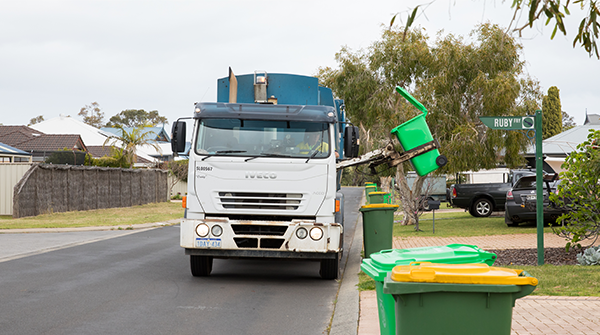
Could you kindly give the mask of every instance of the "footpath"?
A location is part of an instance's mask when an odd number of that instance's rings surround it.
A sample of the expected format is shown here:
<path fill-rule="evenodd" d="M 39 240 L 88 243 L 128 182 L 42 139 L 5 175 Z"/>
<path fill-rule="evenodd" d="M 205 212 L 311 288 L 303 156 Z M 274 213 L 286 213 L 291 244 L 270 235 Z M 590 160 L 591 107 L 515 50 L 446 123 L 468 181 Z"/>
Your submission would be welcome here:
<path fill-rule="evenodd" d="M 530 295 L 517 300 L 513 310 L 512 327 L 512 335 L 533 334 L 537 335 L 556 334 L 566 335 L 575 334 L 600 334 L 600 297 L 534 296 Z M 537 236 L 533 234 L 516 234 L 512 235 L 480 236 L 476 237 L 452 237 L 448 238 L 432 237 L 398 237 L 394 239 L 394 248 L 411 248 L 418 247 L 439 246 L 456 243 L 475 245 L 483 249 L 537 248 Z M 360 306 L 358 335 L 380 335 L 377 306 L 377 299 L 375 291 L 362 291 L 360 295 Z M 561 238 L 551 234 L 544 234 L 544 247 L 565 247 L 565 241 Z M 600 244 L 597 240 L 596 245 Z"/>

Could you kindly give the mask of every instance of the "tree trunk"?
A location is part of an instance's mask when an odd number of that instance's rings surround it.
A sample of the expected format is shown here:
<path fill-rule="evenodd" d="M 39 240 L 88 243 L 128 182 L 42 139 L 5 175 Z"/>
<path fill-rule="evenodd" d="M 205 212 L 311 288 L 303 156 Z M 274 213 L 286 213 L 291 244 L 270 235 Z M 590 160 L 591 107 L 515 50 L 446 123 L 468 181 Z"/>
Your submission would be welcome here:
<path fill-rule="evenodd" d="M 419 217 L 422 212 L 421 200 L 422 201 L 420 196 L 423 184 L 426 176 L 419 176 L 414 182 L 412 192 L 407 182 L 406 176 L 403 165 L 399 164 L 397 167 L 396 175 L 396 179 L 404 214 L 404 219 L 401 225 L 415 225 L 415 230 L 419 230 Z"/>

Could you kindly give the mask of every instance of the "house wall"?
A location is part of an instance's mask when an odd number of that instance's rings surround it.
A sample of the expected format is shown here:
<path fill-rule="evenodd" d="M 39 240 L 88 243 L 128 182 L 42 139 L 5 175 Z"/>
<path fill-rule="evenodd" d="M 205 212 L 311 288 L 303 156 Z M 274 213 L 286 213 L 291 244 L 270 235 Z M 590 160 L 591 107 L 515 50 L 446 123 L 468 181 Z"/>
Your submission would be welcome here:
<path fill-rule="evenodd" d="M 9 164 L 0 164 L 0 215 L 12 215 L 13 207 L 13 190 L 15 186 L 31 166 L 31 163 L 11 163 Z"/>

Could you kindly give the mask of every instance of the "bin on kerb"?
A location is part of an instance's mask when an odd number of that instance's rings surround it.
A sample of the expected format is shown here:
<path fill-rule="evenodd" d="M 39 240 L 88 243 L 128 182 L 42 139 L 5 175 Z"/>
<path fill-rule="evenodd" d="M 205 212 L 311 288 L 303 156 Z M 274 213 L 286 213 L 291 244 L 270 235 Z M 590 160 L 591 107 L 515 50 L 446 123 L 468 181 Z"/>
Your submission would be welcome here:
<path fill-rule="evenodd" d="M 365 195 L 368 201 L 368 194 L 372 192 L 377 192 L 377 186 L 375 184 L 365 185 Z"/>
<path fill-rule="evenodd" d="M 393 234 L 393 215 L 399 206 L 388 204 L 381 203 L 377 204 L 369 204 L 361 207 L 360 210 L 363 216 L 363 233 L 364 253 L 365 257 L 369 257 L 370 254 L 383 250 L 392 248 Z"/>
<path fill-rule="evenodd" d="M 397 138 L 405 151 L 418 147 L 434 140 L 430 130 L 426 122 L 427 109 L 418 101 L 404 89 L 398 86 L 395 90 L 413 105 L 423 113 L 396 127 L 391 131 Z M 410 159 L 411 162 L 419 176 L 423 176 L 433 171 L 447 163 L 447 158 L 439 153 L 439 149 L 435 149 Z"/>
<path fill-rule="evenodd" d="M 384 280 L 383 293 L 392 294 L 395 300 L 395 308 L 396 334 L 402 335 L 411 334 L 455 334 L 468 335 L 472 334 L 511 335 L 512 311 L 516 300 L 533 292 L 539 281 L 522 270 L 494 267 L 490 267 L 486 264 L 439 264 L 422 262 L 407 266 L 396 266 Z"/>
<path fill-rule="evenodd" d="M 451 244 L 444 246 L 425 247 L 405 249 L 396 249 L 384 250 L 371 254 L 369 258 L 363 259 L 361 266 L 361 270 L 371 277 L 375 281 L 380 330 L 380 334 L 385 335 L 391 335 L 396 333 L 395 310 L 395 302 L 392 295 L 383 293 L 383 286 L 385 277 L 390 273 L 395 266 L 400 265 L 408 265 L 413 262 L 429 262 L 455 264 L 474 263 L 481 263 L 492 265 L 497 258 L 496 254 L 485 251 L 473 245 L 461 244 Z"/>
<path fill-rule="evenodd" d="M 384 199 L 386 194 L 389 194 L 386 192 L 371 192 L 368 194 L 368 198 L 367 203 L 371 204 L 386 203 Z"/>

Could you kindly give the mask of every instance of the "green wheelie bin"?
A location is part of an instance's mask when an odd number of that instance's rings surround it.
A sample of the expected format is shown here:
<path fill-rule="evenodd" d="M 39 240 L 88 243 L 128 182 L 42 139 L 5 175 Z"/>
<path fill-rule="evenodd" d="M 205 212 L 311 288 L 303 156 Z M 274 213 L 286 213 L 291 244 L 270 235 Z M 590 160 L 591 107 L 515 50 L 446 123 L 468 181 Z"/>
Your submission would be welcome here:
<path fill-rule="evenodd" d="M 473 334 L 500 335 L 511 335 L 512 311 L 516 300 L 533 292 L 538 283 L 538 279 L 531 277 L 526 271 L 496 267 L 491 267 L 486 264 L 451 264 L 417 263 L 409 266 L 396 266 L 384 281 L 384 293 L 393 295 L 395 300 L 396 326 L 396 335 L 415 334 L 454 334 L 469 335 Z"/>
<path fill-rule="evenodd" d="M 368 195 L 368 199 L 367 203 L 371 204 L 386 203 L 387 203 L 385 200 L 385 195 L 389 194 L 386 192 L 370 192 Z"/>
<path fill-rule="evenodd" d="M 361 207 L 360 210 L 363 216 L 363 233 L 364 253 L 365 257 L 369 257 L 370 254 L 383 250 L 392 248 L 393 236 L 393 215 L 399 206 L 390 204 L 378 203 L 374 204 L 369 204 Z"/>
<path fill-rule="evenodd" d="M 405 151 L 418 147 L 434 140 L 430 130 L 426 122 L 427 109 L 418 101 L 404 89 L 398 86 L 395 90 L 399 93 L 408 101 L 423 113 L 394 128 L 391 133 L 397 136 L 400 143 Z M 410 159 L 411 162 L 419 176 L 423 176 L 433 171 L 447 163 L 447 159 L 443 154 L 442 156 L 437 148 Z"/>
<path fill-rule="evenodd" d="M 361 270 L 375 280 L 380 330 L 380 334 L 385 335 L 391 335 L 396 334 L 395 307 L 395 302 L 392 295 L 383 293 L 384 280 L 396 265 L 408 265 L 413 262 L 430 262 L 452 264 L 477 263 L 483 263 L 492 266 L 497 258 L 496 254 L 485 251 L 473 245 L 461 244 L 450 244 L 445 246 L 423 247 L 417 248 L 384 250 L 371 254 L 369 258 L 363 259 L 361 266 Z"/>
<path fill-rule="evenodd" d="M 365 186 L 365 195 L 368 202 L 368 197 L 369 193 L 373 192 L 377 192 L 377 185 L 375 184 L 369 184 Z"/>

